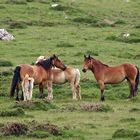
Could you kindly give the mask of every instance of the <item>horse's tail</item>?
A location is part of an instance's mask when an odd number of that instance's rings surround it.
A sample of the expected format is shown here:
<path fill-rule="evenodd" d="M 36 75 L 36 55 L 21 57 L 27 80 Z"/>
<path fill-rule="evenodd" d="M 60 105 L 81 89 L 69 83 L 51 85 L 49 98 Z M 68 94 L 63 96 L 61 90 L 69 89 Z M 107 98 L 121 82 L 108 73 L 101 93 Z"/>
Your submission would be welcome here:
<path fill-rule="evenodd" d="M 137 71 L 137 75 L 135 81 L 136 82 L 135 87 L 135 91 L 136 93 L 138 89 L 139 79 L 139 69 L 136 65 Z"/>
<path fill-rule="evenodd" d="M 14 71 L 14 73 L 11 84 L 10 93 L 10 97 L 13 97 L 15 92 L 15 90 L 19 80 L 20 80 L 20 71 L 21 67 L 19 66 L 17 66 Z"/>
<path fill-rule="evenodd" d="M 78 86 L 80 81 L 80 73 L 79 69 L 76 69 L 76 75 L 75 79 L 74 84 Z"/>

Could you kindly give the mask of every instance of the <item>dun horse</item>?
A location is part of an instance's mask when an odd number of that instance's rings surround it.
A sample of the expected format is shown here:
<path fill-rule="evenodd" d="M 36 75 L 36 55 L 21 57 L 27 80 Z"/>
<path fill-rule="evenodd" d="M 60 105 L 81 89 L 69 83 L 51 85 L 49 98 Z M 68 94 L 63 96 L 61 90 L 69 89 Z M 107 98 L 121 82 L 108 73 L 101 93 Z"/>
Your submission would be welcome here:
<path fill-rule="evenodd" d="M 39 89 L 41 97 L 43 97 L 43 93 L 45 85 L 47 84 L 48 92 L 48 99 L 53 99 L 52 88 L 52 74 L 51 70 L 53 66 L 57 67 L 65 71 L 66 67 L 61 60 L 59 60 L 57 56 L 54 55 L 49 58 L 49 59 L 38 62 L 36 65 L 22 64 L 16 67 L 12 81 L 11 86 L 10 92 L 10 96 L 13 97 L 16 89 L 16 100 L 19 100 L 18 94 L 19 90 L 19 87 L 21 82 L 24 78 L 27 73 L 29 76 L 34 78 L 34 83 L 39 85 Z"/>
<path fill-rule="evenodd" d="M 134 97 L 136 94 L 138 89 L 139 79 L 139 70 L 135 65 L 126 63 L 118 66 L 112 67 L 107 66 L 109 65 L 104 64 L 100 61 L 95 59 L 89 55 L 90 56 L 83 56 L 85 57 L 84 61 L 83 72 L 86 72 L 87 70 L 91 70 L 93 73 L 97 82 L 98 82 L 100 88 L 101 94 L 101 101 L 105 100 L 104 99 L 104 94 L 105 84 L 114 84 L 119 83 L 125 80 L 125 78 L 128 82 L 130 89 L 130 93 L 129 98 Z"/>
<path fill-rule="evenodd" d="M 23 93 L 24 101 L 29 100 L 33 99 L 32 98 L 32 95 L 34 83 L 34 80 L 31 76 L 30 78 L 28 74 L 26 74 L 21 84 L 22 85 L 22 89 Z"/>
<path fill-rule="evenodd" d="M 73 98 L 74 100 L 81 99 L 80 86 L 79 84 L 80 80 L 80 73 L 79 69 L 68 67 L 67 67 L 64 72 L 63 70 L 56 68 L 52 68 L 52 82 L 55 84 L 63 84 L 67 82 L 67 80 L 70 84 L 72 90 Z M 37 63 L 43 60 L 48 59 L 44 56 L 40 56 L 39 58 L 38 56 L 36 63 Z"/>

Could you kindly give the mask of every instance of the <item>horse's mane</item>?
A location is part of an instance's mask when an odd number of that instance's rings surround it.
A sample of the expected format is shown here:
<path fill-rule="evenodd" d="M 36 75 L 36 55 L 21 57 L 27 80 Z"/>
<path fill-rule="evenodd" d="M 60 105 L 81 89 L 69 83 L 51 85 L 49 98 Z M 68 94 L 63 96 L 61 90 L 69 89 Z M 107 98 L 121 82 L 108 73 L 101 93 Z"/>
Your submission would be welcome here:
<path fill-rule="evenodd" d="M 36 65 L 38 66 L 41 66 L 45 69 L 50 69 L 52 66 L 52 57 L 50 57 L 46 60 L 39 61 Z"/>
<path fill-rule="evenodd" d="M 109 67 L 108 65 L 101 62 L 102 61 L 97 60 L 92 57 L 90 58 L 104 66 Z"/>

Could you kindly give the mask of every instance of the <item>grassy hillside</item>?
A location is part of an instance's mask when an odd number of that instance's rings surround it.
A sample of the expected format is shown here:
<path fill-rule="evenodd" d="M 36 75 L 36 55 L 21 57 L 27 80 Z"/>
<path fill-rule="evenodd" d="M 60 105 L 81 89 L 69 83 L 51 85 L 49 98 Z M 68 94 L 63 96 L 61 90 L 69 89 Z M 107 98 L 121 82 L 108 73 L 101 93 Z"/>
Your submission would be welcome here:
<path fill-rule="evenodd" d="M 31 139 L 40 138 L 38 139 L 59 140 L 63 139 L 76 140 L 132 140 L 140 140 L 140 97 L 139 93 L 133 100 L 127 100 L 127 96 L 129 95 L 129 89 L 126 81 L 117 85 L 107 85 L 105 92 L 106 101 L 103 103 L 99 103 L 99 88 L 91 72 L 82 73 L 84 54 L 90 54 L 94 57 L 111 66 L 114 66 L 126 62 L 136 64 L 140 69 L 140 21 L 139 23 L 140 15 L 139 9 L 140 5 L 140 0 L 85 0 L 15 0 L 0 0 L 0 28 L 4 28 L 12 34 L 13 34 L 16 39 L 8 42 L 4 41 L 0 41 L 0 139 L 6 140 Z M 63 60 L 65 64 L 74 67 L 79 68 L 81 73 L 81 89 L 82 101 L 72 101 L 72 94 L 68 83 L 60 86 L 56 85 L 53 86 L 54 99 L 52 103 L 48 103 L 39 99 L 38 98 L 38 87 L 35 87 L 33 101 L 32 103 L 18 103 L 13 99 L 9 99 L 9 88 L 14 69 L 16 65 L 23 63 L 33 64 L 38 56 L 43 55 L 50 55 L 52 54 L 56 54 Z M 10 123 L 14 123 L 13 122 L 25 124 L 23 133 L 18 129 L 21 133 L 19 137 L 6 133 L 16 131 L 10 128 Z M 127 38 L 123 37 L 121 33 L 128 33 L 131 35 Z M 59 6 L 54 8 L 50 6 L 55 3 L 59 3 Z M 47 123 L 52 124 L 57 126 L 46 125 Z M 45 91 L 47 97 L 47 88 Z M 46 124 L 43 126 L 39 126 L 42 124 Z"/>

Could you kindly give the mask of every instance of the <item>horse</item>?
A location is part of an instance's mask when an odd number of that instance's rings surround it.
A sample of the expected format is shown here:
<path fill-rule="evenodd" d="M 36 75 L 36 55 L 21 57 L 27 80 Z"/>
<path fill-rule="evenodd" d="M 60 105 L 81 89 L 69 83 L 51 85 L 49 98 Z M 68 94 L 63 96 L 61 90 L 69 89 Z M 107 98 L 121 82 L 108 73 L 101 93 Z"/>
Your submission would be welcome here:
<path fill-rule="evenodd" d="M 80 73 L 79 69 L 70 67 L 67 67 L 64 71 L 58 68 L 53 68 L 51 69 L 52 75 L 52 80 L 53 84 L 59 84 L 57 85 L 64 84 L 67 82 L 69 82 L 72 92 L 73 98 L 73 100 L 81 100 L 80 85 L 79 86 L 80 78 Z M 36 63 L 37 63 L 43 60 L 47 59 L 47 57 L 43 56 L 39 56 L 37 59 Z"/>
<path fill-rule="evenodd" d="M 30 78 L 28 74 L 26 74 L 22 82 L 21 81 L 22 88 L 24 99 L 24 101 L 28 100 L 27 101 L 32 99 L 32 95 L 34 83 L 34 80 L 31 76 Z"/>
<path fill-rule="evenodd" d="M 136 96 L 138 88 L 139 80 L 139 71 L 138 67 L 133 64 L 129 64 L 127 63 L 119 65 L 120 66 L 111 67 L 107 65 L 102 63 L 101 61 L 97 60 L 89 55 L 89 56 L 84 55 L 84 63 L 82 71 L 85 72 L 88 70 L 91 70 L 94 75 L 96 80 L 99 85 L 101 94 L 100 100 L 103 101 L 105 100 L 104 94 L 105 84 L 115 84 L 120 83 L 126 79 L 128 82 L 130 89 L 130 93 L 129 98 Z"/>
<path fill-rule="evenodd" d="M 48 93 L 48 97 L 46 97 L 50 100 L 53 99 L 52 88 L 52 72 L 51 70 L 53 66 L 54 66 L 63 70 L 67 69 L 66 68 L 65 64 L 55 55 L 54 55 L 45 60 L 41 61 L 36 64 L 37 65 L 21 64 L 15 68 L 14 74 L 12 79 L 10 91 L 10 97 L 13 97 L 16 89 L 16 100 L 19 100 L 18 94 L 21 82 L 24 78 L 27 73 L 29 76 L 34 78 L 34 84 L 39 85 L 40 98 L 43 98 L 44 96 L 44 88 L 46 85 L 47 84 Z M 22 98 L 23 100 L 23 95 Z"/>

